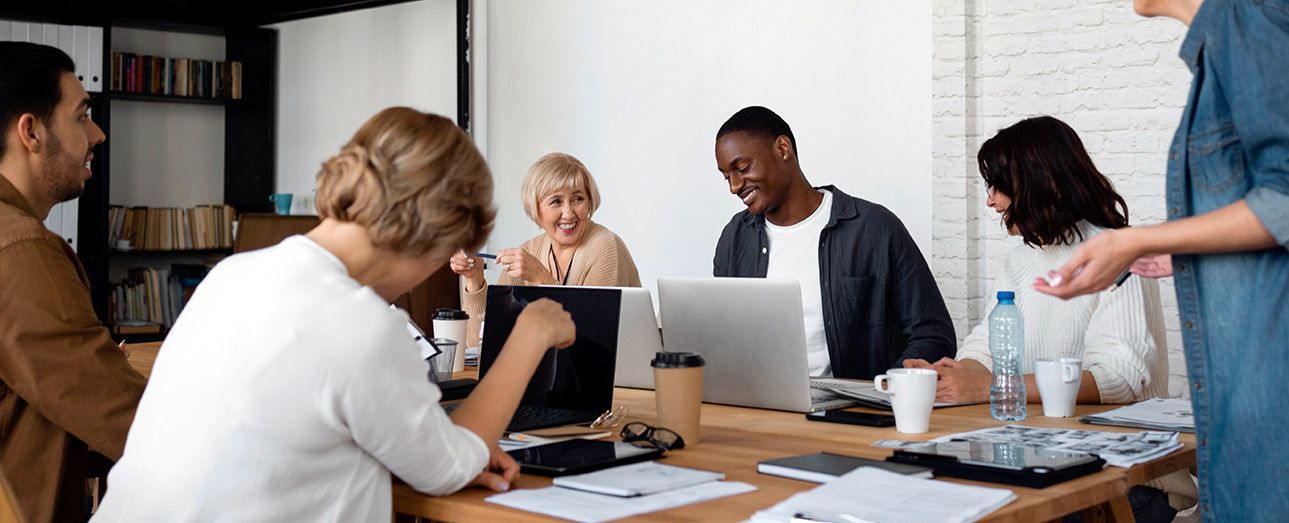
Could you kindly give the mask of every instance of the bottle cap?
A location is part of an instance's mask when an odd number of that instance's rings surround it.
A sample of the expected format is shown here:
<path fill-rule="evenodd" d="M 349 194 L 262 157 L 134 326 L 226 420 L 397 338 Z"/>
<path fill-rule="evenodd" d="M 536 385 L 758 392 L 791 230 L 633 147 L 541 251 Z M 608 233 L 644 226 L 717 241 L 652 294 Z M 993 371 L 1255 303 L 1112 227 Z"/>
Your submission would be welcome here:
<path fill-rule="evenodd" d="M 1014 300 L 1016 294 L 1012 291 L 997 291 L 997 299 L 1002 300 Z"/>

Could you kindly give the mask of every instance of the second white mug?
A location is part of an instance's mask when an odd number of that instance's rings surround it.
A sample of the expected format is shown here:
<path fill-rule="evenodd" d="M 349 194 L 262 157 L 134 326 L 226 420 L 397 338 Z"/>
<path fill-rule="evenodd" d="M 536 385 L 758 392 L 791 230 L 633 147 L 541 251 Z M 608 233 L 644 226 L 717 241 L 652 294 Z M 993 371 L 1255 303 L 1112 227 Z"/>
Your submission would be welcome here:
<path fill-rule="evenodd" d="M 896 420 L 897 430 L 902 433 L 926 433 L 929 429 L 929 423 L 935 399 L 937 376 L 936 371 L 929 369 L 889 369 L 886 374 L 875 376 L 874 387 L 878 391 L 889 395 Z"/>
<path fill-rule="evenodd" d="M 1044 415 L 1048 417 L 1069 417 L 1074 415 L 1075 406 L 1081 382 L 1081 360 L 1077 358 L 1038 359 L 1035 364 L 1035 380 L 1037 384 L 1042 402 Z"/>

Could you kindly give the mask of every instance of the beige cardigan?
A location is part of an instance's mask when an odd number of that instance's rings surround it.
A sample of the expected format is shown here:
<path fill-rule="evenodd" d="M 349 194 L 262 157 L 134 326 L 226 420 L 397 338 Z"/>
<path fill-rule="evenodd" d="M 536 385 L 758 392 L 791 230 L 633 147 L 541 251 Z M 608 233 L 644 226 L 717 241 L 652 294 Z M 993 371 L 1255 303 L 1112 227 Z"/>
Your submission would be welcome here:
<path fill-rule="evenodd" d="M 617 235 L 598 223 L 590 222 L 590 226 L 574 256 L 567 281 L 569 286 L 596 286 L 641 287 L 637 268 L 625 244 Z M 486 307 L 486 286 L 472 293 L 466 291 L 463 284 L 461 290 L 462 308 L 471 316 L 467 326 L 468 346 L 479 346 L 479 329 Z M 551 260 L 549 254 L 552 245 L 549 236 L 544 232 L 523 243 L 520 248 L 538 260 L 553 275 L 557 272 L 550 266 Z M 502 285 L 530 285 L 527 281 L 513 278 L 504 272 L 496 283 Z"/>

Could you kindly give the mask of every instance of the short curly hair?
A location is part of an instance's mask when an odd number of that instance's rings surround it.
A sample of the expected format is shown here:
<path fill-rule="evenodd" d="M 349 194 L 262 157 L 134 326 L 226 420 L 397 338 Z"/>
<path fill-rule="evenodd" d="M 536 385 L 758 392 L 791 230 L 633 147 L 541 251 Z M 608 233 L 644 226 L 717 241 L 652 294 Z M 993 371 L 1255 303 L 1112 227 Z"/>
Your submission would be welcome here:
<path fill-rule="evenodd" d="M 525 211 L 534 222 L 538 222 L 538 208 L 543 198 L 559 190 L 582 190 L 586 192 L 591 213 L 596 211 L 600 203 L 600 197 L 597 185 L 586 166 L 574 156 L 563 153 L 550 153 L 538 159 L 530 168 L 522 184 L 521 195 Z"/>
<path fill-rule="evenodd" d="M 364 124 L 338 154 L 325 161 L 317 177 L 317 210 L 320 217 L 359 224 L 366 228 L 374 245 L 408 256 L 447 255 L 459 249 L 472 251 L 481 246 L 493 228 L 496 212 L 492 204 L 493 182 L 485 161 L 468 136 L 447 118 L 404 107 L 383 109 Z"/>

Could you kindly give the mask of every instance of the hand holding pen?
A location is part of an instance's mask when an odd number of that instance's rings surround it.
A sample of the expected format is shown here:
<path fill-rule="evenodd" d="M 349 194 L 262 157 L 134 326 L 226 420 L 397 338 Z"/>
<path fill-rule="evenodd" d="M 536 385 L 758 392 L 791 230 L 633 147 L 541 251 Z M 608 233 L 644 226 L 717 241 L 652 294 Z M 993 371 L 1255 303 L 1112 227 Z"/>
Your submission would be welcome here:
<path fill-rule="evenodd" d="M 449 266 L 451 270 L 459 275 L 465 280 L 467 292 L 474 292 L 480 289 L 486 285 L 483 272 L 484 263 L 481 257 L 477 255 L 473 256 L 466 254 L 463 250 L 459 250 L 449 259 Z"/>

